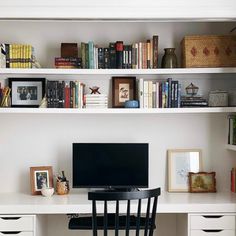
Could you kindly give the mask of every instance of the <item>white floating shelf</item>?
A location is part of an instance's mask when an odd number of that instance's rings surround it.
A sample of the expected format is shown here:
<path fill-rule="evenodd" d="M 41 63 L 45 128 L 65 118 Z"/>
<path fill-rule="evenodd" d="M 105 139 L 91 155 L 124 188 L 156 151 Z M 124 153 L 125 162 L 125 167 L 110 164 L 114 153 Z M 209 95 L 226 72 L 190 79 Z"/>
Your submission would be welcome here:
<path fill-rule="evenodd" d="M 99 109 L 74 109 L 52 108 L 0 108 L 0 113 L 2 114 L 6 113 L 7 114 L 11 113 L 18 114 L 172 114 L 170 113 L 174 114 L 207 113 L 235 113 L 236 111 L 236 107 L 226 107 L 222 108 L 171 108 L 137 109 L 127 109 L 123 108 L 115 109 L 117 108 Z"/>
<path fill-rule="evenodd" d="M 231 145 L 227 144 L 226 147 L 226 149 L 234 151 L 236 151 L 236 145 Z"/>
<path fill-rule="evenodd" d="M 236 73 L 236 69 L 235 67 L 232 67 L 228 68 L 186 68 L 164 69 L 59 69 L 49 68 L 31 69 L 1 68 L 0 70 L 0 74 L 7 74 L 9 75 L 14 74 L 19 74 L 42 75 L 155 75 L 155 74 L 159 75 L 182 74 L 229 74 Z"/>

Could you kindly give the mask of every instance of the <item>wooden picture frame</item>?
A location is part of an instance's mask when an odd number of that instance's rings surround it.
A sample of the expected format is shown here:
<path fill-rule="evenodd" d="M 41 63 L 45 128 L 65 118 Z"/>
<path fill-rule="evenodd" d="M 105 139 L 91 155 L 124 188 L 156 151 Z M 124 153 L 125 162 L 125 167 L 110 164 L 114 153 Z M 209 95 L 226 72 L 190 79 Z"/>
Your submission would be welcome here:
<path fill-rule="evenodd" d="M 135 100 L 136 98 L 136 77 L 112 77 L 112 107 L 115 108 L 123 108 L 124 106 L 125 101 L 130 100 Z"/>
<path fill-rule="evenodd" d="M 8 80 L 9 86 L 11 90 L 11 107 L 39 107 L 40 104 L 45 94 L 45 78 L 9 78 Z"/>
<path fill-rule="evenodd" d="M 188 175 L 189 172 L 198 172 L 202 170 L 202 151 L 199 149 L 172 149 L 168 151 L 167 155 L 168 159 L 168 191 L 171 192 L 188 192 L 189 190 Z"/>
<path fill-rule="evenodd" d="M 216 173 L 214 172 L 199 172 L 197 173 L 189 172 L 189 191 L 192 193 L 203 193 L 216 192 L 216 179 L 215 177 Z"/>
<path fill-rule="evenodd" d="M 48 188 L 51 187 L 53 187 L 53 177 L 52 166 L 40 166 L 36 167 L 30 167 L 30 173 L 31 191 L 32 195 L 37 195 L 41 194 L 41 190 L 44 186 Z"/>

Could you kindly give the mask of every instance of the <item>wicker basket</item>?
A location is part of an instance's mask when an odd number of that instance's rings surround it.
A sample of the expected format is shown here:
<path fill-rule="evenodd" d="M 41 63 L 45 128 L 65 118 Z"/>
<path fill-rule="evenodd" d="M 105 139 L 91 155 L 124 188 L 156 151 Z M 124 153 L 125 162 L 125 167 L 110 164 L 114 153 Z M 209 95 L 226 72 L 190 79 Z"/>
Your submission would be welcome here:
<path fill-rule="evenodd" d="M 200 36 L 185 36 L 181 43 L 182 45 L 182 66 L 187 68 L 192 67 L 232 67 L 236 66 L 236 35 L 204 35 Z"/>

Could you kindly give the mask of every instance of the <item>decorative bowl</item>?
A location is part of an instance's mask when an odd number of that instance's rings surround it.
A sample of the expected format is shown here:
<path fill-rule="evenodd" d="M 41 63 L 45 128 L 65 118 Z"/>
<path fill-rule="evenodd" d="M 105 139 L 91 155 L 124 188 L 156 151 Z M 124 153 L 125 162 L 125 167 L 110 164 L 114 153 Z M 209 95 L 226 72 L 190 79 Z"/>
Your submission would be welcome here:
<path fill-rule="evenodd" d="M 52 187 L 48 187 L 50 188 L 43 188 L 41 191 L 42 195 L 46 197 L 51 197 L 54 193 L 54 188 Z"/>

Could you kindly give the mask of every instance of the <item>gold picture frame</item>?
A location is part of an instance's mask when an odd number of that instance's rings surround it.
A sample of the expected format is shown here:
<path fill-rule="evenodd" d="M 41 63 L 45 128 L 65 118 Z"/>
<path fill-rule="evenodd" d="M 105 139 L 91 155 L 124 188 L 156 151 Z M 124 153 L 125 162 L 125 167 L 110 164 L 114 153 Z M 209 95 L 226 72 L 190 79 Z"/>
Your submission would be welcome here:
<path fill-rule="evenodd" d="M 171 149 L 167 151 L 168 163 L 168 191 L 171 192 L 187 192 L 189 191 L 188 174 L 190 172 L 198 172 L 202 170 L 202 150 L 200 149 Z"/>
<path fill-rule="evenodd" d="M 192 193 L 203 193 L 216 192 L 216 179 L 215 177 L 216 173 L 214 172 L 201 172 L 195 173 L 189 172 L 189 191 Z"/>
<path fill-rule="evenodd" d="M 41 194 L 41 190 L 43 187 L 44 186 L 48 188 L 51 187 L 53 187 L 53 177 L 52 166 L 40 166 L 36 167 L 30 167 L 30 174 L 31 190 L 31 194 L 33 195 L 37 195 Z"/>

